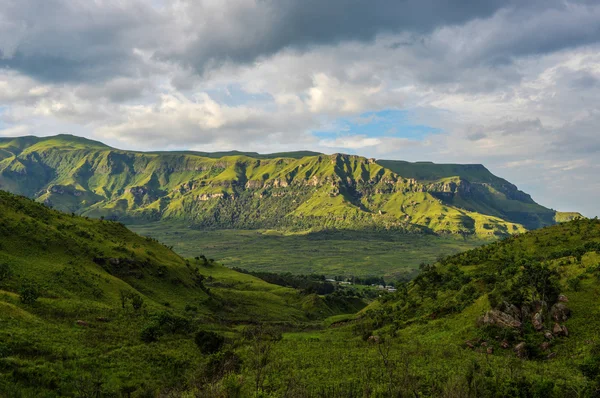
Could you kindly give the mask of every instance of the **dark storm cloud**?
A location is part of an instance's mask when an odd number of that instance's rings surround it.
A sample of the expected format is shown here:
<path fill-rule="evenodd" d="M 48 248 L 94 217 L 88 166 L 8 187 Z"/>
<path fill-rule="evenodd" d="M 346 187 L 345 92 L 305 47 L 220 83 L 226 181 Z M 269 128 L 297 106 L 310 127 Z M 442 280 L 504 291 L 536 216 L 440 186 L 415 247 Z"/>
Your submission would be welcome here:
<path fill-rule="evenodd" d="M 192 32 L 195 37 L 180 53 L 167 51 L 157 53 L 160 58 L 177 59 L 202 72 L 206 67 L 226 61 L 244 63 L 253 61 L 262 56 L 272 55 L 285 48 L 304 50 L 309 46 L 334 44 L 347 40 L 368 41 L 383 33 L 409 32 L 423 34 L 442 26 L 460 24 L 473 19 L 487 17 L 511 2 L 503 0 L 459 0 L 455 1 L 441 0 L 402 0 L 398 1 L 384 0 L 359 1 L 354 0 L 258 0 L 255 5 L 248 2 L 224 2 L 227 18 L 213 17 L 217 13 L 215 9 L 201 2 L 189 2 L 187 11 L 193 21 L 204 20 L 203 28 Z"/>
<path fill-rule="evenodd" d="M 156 25 L 163 23 L 166 19 L 144 3 L 134 2 L 125 3 L 111 1 L 101 2 L 78 0 L 0 0 L 0 67 L 8 68 L 47 82 L 78 81 L 100 81 L 115 76 L 134 76 L 144 73 L 140 57 L 134 49 L 154 49 L 158 44 L 157 35 L 155 31 Z"/>
<path fill-rule="evenodd" d="M 82 0 L 0 0 L 0 67 L 8 68 L 47 82 L 99 82 L 116 77 L 139 77 L 152 71 L 149 59 L 167 61 L 203 72 L 227 62 L 249 63 L 287 49 L 304 51 L 314 46 L 331 45 L 345 41 L 368 42 L 383 33 L 406 33 L 408 38 L 390 46 L 391 50 L 416 49 L 424 59 L 444 59 L 446 71 L 483 62 L 498 65 L 510 63 L 513 57 L 550 52 L 569 47 L 596 42 L 600 39 L 600 19 L 588 11 L 596 1 L 514 0 L 257 0 L 190 1 L 166 2 L 164 7 L 157 7 L 158 2 L 105 0 L 101 2 Z M 472 47 L 445 48 L 445 41 L 431 42 L 428 35 L 445 27 L 469 26 L 469 22 L 477 23 L 489 24 L 489 36 L 478 26 L 467 39 L 475 42 Z M 432 81 L 447 78 L 442 71 L 428 71 L 424 65 L 424 79 L 429 72 Z M 446 37 L 451 42 L 462 38 Z M 482 82 L 484 88 L 492 83 Z"/>

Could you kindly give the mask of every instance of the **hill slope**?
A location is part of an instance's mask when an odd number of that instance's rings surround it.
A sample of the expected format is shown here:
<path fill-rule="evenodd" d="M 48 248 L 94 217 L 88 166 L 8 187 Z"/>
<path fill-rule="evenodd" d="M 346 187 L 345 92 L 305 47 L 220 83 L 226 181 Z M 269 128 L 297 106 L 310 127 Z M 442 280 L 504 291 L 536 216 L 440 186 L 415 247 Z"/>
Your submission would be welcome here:
<path fill-rule="evenodd" d="M 193 334 L 196 330 L 226 330 L 241 323 L 262 322 L 293 324 L 340 313 L 340 302 L 331 307 L 321 296 L 300 294 L 297 290 L 269 284 L 260 279 L 233 271 L 209 260 L 185 260 L 157 241 L 136 235 L 117 222 L 93 220 L 54 211 L 30 200 L 0 191 L 0 396 L 93 396 L 97 387 L 110 396 L 127 395 L 123 389 L 151 391 L 157 384 L 163 388 L 182 382 L 184 369 L 190 369 L 205 360 L 194 345 Z M 95 384 L 100 373 L 102 386 Z"/>
<path fill-rule="evenodd" d="M 392 229 L 411 232 L 474 234 L 481 236 L 506 235 L 555 223 L 556 212 L 539 205 L 513 185 L 493 175 L 482 166 L 439 165 L 376 160 L 342 154 L 326 155 L 304 152 L 263 155 L 235 152 L 213 154 L 190 152 L 160 152 L 146 153 L 116 150 L 97 142 L 66 135 L 45 138 L 27 137 L 0 140 L 0 188 L 36 199 L 64 211 L 131 222 L 143 220 L 182 220 L 199 228 L 269 228 L 298 230 L 321 229 Z"/>

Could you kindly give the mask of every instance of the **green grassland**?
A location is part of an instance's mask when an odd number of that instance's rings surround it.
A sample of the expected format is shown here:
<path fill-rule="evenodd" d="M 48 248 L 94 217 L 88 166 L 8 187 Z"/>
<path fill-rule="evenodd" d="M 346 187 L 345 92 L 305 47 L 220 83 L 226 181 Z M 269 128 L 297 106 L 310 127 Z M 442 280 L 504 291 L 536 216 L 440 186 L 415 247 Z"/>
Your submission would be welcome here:
<path fill-rule="evenodd" d="M 183 221 L 200 229 L 275 229 L 286 232 L 301 232 L 338 229 L 351 230 L 390 230 L 413 234 L 443 234 L 466 235 L 492 239 L 568 220 L 578 215 L 569 213 L 561 214 L 537 204 L 526 194 L 480 165 L 443 165 L 378 160 L 342 154 L 325 155 L 307 151 L 264 155 L 232 151 L 212 154 L 196 152 L 137 152 L 114 149 L 101 143 L 67 135 L 42 138 L 32 137 L 7 138 L 0 140 L 0 188 L 36 199 L 60 210 L 98 218 L 114 219 L 130 223 L 163 220 Z"/>
<path fill-rule="evenodd" d="M 0 192 L 0 396 L 19 397 L 181 397 L 396 397 L 400 396 L 455 397 L 595 397 L 600 389 L 600 221 L 580 220 L 537 230 L 444 258 L 422 267 L 418 276 L 392 294 L 383 293 L 366 307 L 354 305 L 351 313 L 342 311 L 344 299 L 356 304 L 356 291 L 351 287 L 340 287 L 332 295 L 320 296 L 269 284 L 249 275 L 238 273 L 202 257 L 187 261 L 156 240 L 136 235 L 117 222 L 87 219 L 54 211 L 28 200 Z M 507 328 L 487 326 L 478 321 L 490 308 L 506 311 L 507 305 L 529 306 L 544 301 L 540 308 L 553 308 L 558 292 L 567 296 L 571 317 L 559 322 L 569 328 L 568 337 L 557 333 L 548 340 L 541 332 L 554 329 L 549 310 L 541 312 L 542 331 L 534 330 L 530 316 L 523 316 L 522 326 Z M 194 341 L 196 331 L 213 331 L 226 339 L 216 353 L 203 352 Z M 514 349 L 522 342 L 524 355 L 517 356 Z M 121 303 L 121 292 L 128 292 L 125 301 Z"/>
<path fill-rule="evenodd" d="M 331 276 L 383 276 L 392 280 L 410 280 L 418 273 L 418 267 L 422 262 L 431 263 L 442 257 L 472 248 L 482 244 L 487 241 L 462 237 L 409 234 L 375 231 L 336 231 L 309 233 L 283 233 L 271 230 L 197 230 L 191 229 L 177 222 L 156 222 L 152 223 L 128 225 L 132 230 L 144 236 L 150 236 L 172 247 L 178 253 L 185 257 L 193 257 L 203 254 L 229 267 L 238 267 L 254 271 L 289 272 L 300 274 L 316 273 Z"/>

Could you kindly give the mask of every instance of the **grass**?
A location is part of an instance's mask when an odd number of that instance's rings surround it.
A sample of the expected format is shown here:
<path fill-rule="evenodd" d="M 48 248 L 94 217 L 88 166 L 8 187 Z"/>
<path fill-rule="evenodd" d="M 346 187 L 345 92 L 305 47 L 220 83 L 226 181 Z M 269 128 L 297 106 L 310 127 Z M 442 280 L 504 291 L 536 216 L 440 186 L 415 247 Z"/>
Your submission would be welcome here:
<path fill-rule="evenodd" d="M 347 231 L 307 234 L 286 234 L 275 231 L 255 230 L 210 230 L 202 231 L 190 229 L 178 222 L 160 222 L 154 223 L 129 225 L 131 229 L 140 235 L 153 237 L 166 244 L 185 257 L 193 257 L 203 254 L 229 267 L 238 267 L 254 271 L 289 272 L 300 274 L 316 273 L 331 276 L 382 276 L 392 279 L 410 279 L 416 275 L 419 264 L 433 262 L 438 258 L 475 247 L 486 242 L 478 239 L 466 239 L 450 236 L 399 234 L 380 232 Z"/>

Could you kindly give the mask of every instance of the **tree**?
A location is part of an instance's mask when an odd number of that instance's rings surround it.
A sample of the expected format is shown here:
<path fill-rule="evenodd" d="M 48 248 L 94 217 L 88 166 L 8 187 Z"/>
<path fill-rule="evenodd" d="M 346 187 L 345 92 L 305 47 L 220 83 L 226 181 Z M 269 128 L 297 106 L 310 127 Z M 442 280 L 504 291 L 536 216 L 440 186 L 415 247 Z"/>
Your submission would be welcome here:
<path fill-rule="evenodd" d="M 272 350 L 276 342 L 281 340 L 282 336 L 280 331 L 277 328 L 267 327 L 261 324 L 257 326 L 252 326 L 245 329 L 244 333 L 246 340 L 250 343 L 251 349 L 251 354 L 250 363 L 255 373 L 255 386 L 256 392 L 262 391 L 265 378 L 266 370 L 272 359 Z"/>
<path fill-rule="evenodd" d="M 198 347 L 203 354 L 212 354 L 220 351 L 223 346 L 224 342 L 224 337 L 221 336 L 214 332 L 208 331 L 198 331 L 195 336 L 195 342 Z"/>

